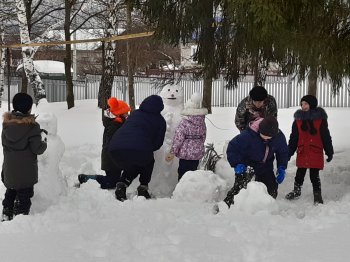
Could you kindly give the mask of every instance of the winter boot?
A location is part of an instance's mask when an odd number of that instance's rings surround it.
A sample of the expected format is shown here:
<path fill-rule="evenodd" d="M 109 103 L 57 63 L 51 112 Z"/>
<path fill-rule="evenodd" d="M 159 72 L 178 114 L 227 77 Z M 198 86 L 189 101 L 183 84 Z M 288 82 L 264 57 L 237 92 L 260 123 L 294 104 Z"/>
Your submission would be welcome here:
<path fill-rule="evenodd" d="M 294 190 L 287 194 L 285 197 L 287 200 L 293 200 L 299 198 L 301 194 L 301 185 L 295 182 L 294 185 Z"/>
<path fill-rule="evenodd" d="M 123 201 L 127 200 L 126 194 L 126 190 L 127 186 L 126 184 L 122 182 L 118 182 L 116 185 L 115 195 L 116 199 L 123 202 Z"/>
<path fill-rule="evenodd" d="M 14 204 L 14 207 L 13 212 L 14 216 L 21 215 L 29 215 L 30 210 L 31 206 L 31 201 L 29 200 L 22 201 L 16 200 Z"/>
<path fill-rule="evenodd" d="M 106 190 L 112 189 L 116 189 L 116 187 L 117 179 L 113 177 L 106 175 L 107 176 L 100 175 L 96 175 L 96 180 L 100 185 L 101 189 L 108 189 Z"/>
<path fill-rule="evenodd" d="M 13 219 L 13 209 L 12 209 L 5 207 L 4 206 L 2 213 L 1 222 L 5 221 L 9 221 Z"/>
<path fill-rule="evenodd" d="M 78 179 L 80 184 L 86 183 L 86 182 L 90 179 L 96 180 L 96 175 L 90 175 L 80 174 L 79 176 L 78 174 Z"/>
<path fill-rule="evenodd" d="M 140 185 L 139 187 L 138 185 L 137 192 L 138 196 L 142 196 L 146 198 L 146 199 L 150 199 L 151 197 L 148 191 L 148 186 L 144 185 Z"/>
<path fill-rule="evenodd" d="M 322 204 L 324 203 L 322 197 L 322 195 L 321 190 L 317 190 L 319 191 L 313 191 L 314 197 L 314 203 L 315 205 Z"/>

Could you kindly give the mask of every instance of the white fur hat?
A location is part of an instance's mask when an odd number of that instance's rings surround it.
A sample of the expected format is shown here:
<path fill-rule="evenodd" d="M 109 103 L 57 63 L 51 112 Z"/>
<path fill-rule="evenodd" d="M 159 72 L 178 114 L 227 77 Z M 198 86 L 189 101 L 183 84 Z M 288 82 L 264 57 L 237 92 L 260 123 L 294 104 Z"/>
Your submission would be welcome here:
<path fill-rule="evenodd" d="M 196 92 L 192 94 L 190 99 L 187 101 L 181 114 L 184 115 L 206 115 L 208 112 L 206 108 L 201 108 L 202 99 L 202 95 L 198 92 Z"/>

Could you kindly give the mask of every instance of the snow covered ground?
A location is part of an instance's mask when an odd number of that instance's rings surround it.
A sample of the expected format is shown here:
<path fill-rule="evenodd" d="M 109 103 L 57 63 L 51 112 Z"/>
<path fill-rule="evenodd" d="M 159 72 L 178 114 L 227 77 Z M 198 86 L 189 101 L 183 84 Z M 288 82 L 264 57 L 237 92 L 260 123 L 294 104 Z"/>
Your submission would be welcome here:
<path fill-rule="evenodd" d="M 132 185 L 128 192 L 130 199 L 122 203 L 115 200 L 113 191 L 101 190 L 97 183 L 89 182 L 78 188 L 73 187 L 78 173 L 100 173 L 100 154 L 103 129 L 96 100 L 76 101 L 76 107 L 67 111 L 65 103 L 50 103 L 44 108 L 57 116 L 57 133 L 65 145 L 58 172 L 50 165 L 55 165 L 54 155 L 59 160 L 62 146 L 56 148 L 49 144 L 47 152 L 39 159 L 40 165 L 46 167 L 46 174 L 40 173 L 39 183 L 36 187 L 30 216 L 17 216 L 13 221 L 0 223 L 0 261 L 8 262 L 29 261 L 42 262 L 61 261 L 142 261 L 146 262 L 165 261 L 248 261 L 290 262 L 307 261 L 323 262 L 334 261 L 350 261 L 350 254 L 348 248 L 350 241 L 350 144 L 349 136 L 350 122 L 345 120 L 350 108 L 326 108 L 329 118 L 329 125 L 335 149 L 334 161 L 326 164 L 321 176 L 324 205 L 314 206 L 311 183 L 307 174 L 300 199 L 292 202 L 285 200 L 283 196 L 292 189 L 295 172 L 295 156 L 290 160 L 285 181 L 281 184 L 277 200 L 270 198 L 262 184 L 253 182 L 237 196 L 235 205 L 228 211 L 213 215 L 211 211 L 215 200 L 222 199 L 227 189 L 233 182 L 233 173 L 225 161 L 220 161 L 215 175 L 207 171 L 198 171 L 186 174 L 175 190 L 174 197 L 148 200 L 132 196 L 137 185 Z M 225 143 L 238 133 L 234 125 L 235 108 L 215 108 L 207 120 L 208 133 L 207 142 L 213 142 L 217 151 L 221 152 Z M 295 108 L 278 110 L 281 130 L 289 137 Z M 53 200 L 43 188 L 44 183 L 52 192 Z M 5 189 L 1 183 L 0 190 L 0 200 L 2 200 Z M 4 103 L 0 111 L 5 111 L 8 105 Z M 52 136 L 52 140 L 59 144 L 59 138 Z"/>

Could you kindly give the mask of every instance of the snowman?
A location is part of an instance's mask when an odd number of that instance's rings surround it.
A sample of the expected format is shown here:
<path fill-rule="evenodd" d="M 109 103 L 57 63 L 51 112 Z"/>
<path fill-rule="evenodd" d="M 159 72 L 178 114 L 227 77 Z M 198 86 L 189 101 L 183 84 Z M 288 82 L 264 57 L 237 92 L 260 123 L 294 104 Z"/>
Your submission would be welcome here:
<path fill-rule="evenodd" d="M 152 179 L 149 185 L 150 190 L 155 197 L 170 197 L 177 183 L 178 179 L 177 171 L 178 167 L 178 159 L 176 158 L 171 163 L 165 161 L 165 157 L 170 151 L 175 131 L 181 119 L 181 112 L 184 107 L 184 96 L 183 87 L 178 85 L 169 85 L 164 86 L 162 90 L 159 94 L 163 98 L 164 107 L 162 114 L 166 121 L 167 127 L 164 140 L 163 145 L 160 149 L 156 151 L 154 155 L 155 159 L 155 163 L 152 175 Z"/>
<path fill-rule="evenodd" d="M 33 202 L 33 207 L 40 211 L 58 202 L 59 196 L 66 194 L 67 188 L 67 184 L 59 168 L 59 164 L 65 150 L 65 145 L 57 133 L 57 117 L 52 113 L 50 113 L 50 106 L 46 99 L 41 99 L 35 111 L 37 117 L 37 121 L 42 129 L 44 129 L 48 132 L 47 137 L 47 149 L 42 155 L 38 156 L 38 182 L 35 186 L 35 193 L 34 198 L 38 199 Z M 35 208 L 36 202 L 38 206 Z"/>

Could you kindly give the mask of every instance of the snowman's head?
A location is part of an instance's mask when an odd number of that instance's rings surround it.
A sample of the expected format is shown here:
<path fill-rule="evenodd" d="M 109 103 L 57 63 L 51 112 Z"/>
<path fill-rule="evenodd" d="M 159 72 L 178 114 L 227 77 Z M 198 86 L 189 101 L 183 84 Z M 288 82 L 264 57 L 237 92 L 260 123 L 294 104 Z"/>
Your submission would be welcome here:
<path fill-rule="evenodd" d="M 176 106 L 183 107 L 184 100 L 184 96 L 183 87 L 179 85 L 172 85 L 168 84 L 166 85 L 165 85 L 159 95 L 162 97 L 164 105 L 167 106 Z"/>

